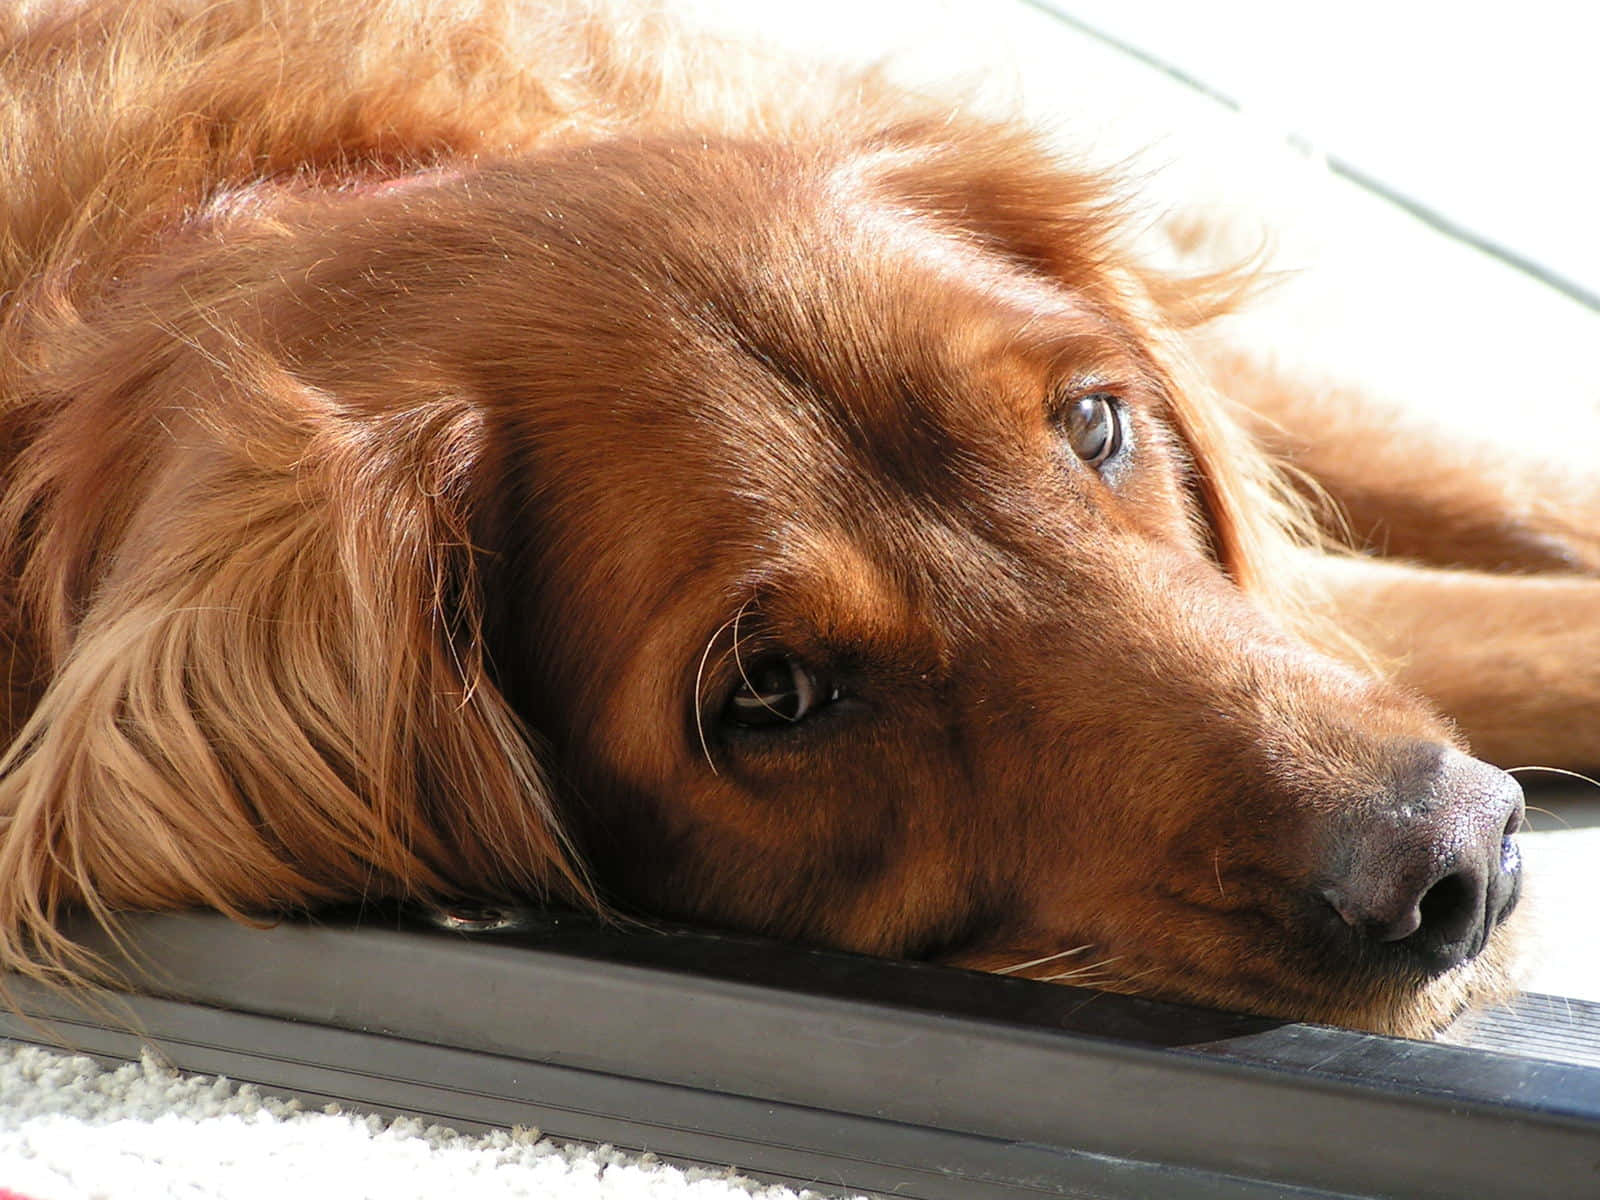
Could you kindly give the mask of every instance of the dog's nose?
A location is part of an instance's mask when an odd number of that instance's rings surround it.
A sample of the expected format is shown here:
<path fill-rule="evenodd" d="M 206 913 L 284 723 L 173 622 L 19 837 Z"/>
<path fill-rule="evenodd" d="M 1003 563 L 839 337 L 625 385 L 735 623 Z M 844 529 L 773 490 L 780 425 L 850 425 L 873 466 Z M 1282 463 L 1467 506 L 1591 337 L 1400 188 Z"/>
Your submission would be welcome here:
<path fill-rule="evenodd" d="M 1493 930 L 1513 909 L 1520 889 L 1520 854 L 1512 836 L 1522 823 L 1524 805 L 1521 787 L 1506 773 L 1454 751 L 1428 755 L 1426 764 L 1404 772 L 1380 804 L 1348 814 L 1330 855 L 1335 870 L 1320 895 L 1362 940 L 1393 945 L 1416 965 L 1430 971 L 1446 970 L 1479 954 Z"/>

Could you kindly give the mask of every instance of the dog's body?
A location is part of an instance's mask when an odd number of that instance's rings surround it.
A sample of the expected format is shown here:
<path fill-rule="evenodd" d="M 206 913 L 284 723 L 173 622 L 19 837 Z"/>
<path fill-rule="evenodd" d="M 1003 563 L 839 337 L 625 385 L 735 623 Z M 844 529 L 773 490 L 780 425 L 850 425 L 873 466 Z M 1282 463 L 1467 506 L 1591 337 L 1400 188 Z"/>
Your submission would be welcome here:
<path fill-rule="evenodd" d="M 1423 1032 L 1504 983 L 1520 794 L 1415 693 L 1420 686 L 1495 760 L 1578 767 L 1600 760 L 1600 491 L 1539 502 L 1513 461 L 1486 475 L 1421 446 L 1403 478 L 1353 436 L 1361 398 L 1308 397 L 1230 350 L 1212 354 L 1212 374 L 1248 411 L 1221 402 L 1183 345 L 1183 331 L 1234 284 L 1166 279 L 1128 259 L 1104 178 L 1059 165 L 1032 134 L 894 95 L 869 79 L 823 80 L 686 52 L 661 31 L 508 4 L 170 0 L 1 18 L 0 447 L 0 635 L 10 695 L 0 718 L 0 962 L 42 974 L 83 964 L 54 930 L 61 911 L 208 906 L 243 915 L 377 896 L 538 896 L 1373 1028 Z M 1260 442 L 1303 466 L 1408 564 L 1327 551 Z"/>

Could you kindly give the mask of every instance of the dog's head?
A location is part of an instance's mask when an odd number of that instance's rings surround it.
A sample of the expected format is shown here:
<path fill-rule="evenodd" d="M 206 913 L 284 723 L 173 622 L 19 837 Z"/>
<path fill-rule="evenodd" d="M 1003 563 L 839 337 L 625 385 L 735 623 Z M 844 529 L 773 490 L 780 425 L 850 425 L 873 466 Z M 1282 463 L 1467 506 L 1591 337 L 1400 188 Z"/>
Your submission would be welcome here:
<path fill-rule="evenodd" d="M 1502 844 L 1521 801 L 1505 777 L 1464 756 L 1421 701 L 1312 645 L 1290 598 L 1297 544 L 1259 456 L 1183 361 L 1171 320 L 1182 301 L 1126 262 L 1102 180 L 1055 166 L 1024 138 L 947 124 L 839 144 L 662 138 L 553 150 L 529 161 L 341 195 L 236 199 L 186 234 L 186 261 L 150 267 L 123 298 L 119 381 L 81 421 L 139 423 L 144 457 L 117 470 L 60 434 L 32 463 L 78 455 L 79 477 L 118 495 L 139 474 L 146 499 L 95 518 L 91 495 L 40 539 L 124 547 L 114 563 L 71 552 L 33 594 L 139 595 L 133 552 L 174 556 L 173 577 L 224 615 L 162 643 L 189 664 L 121 714 L 184 707 L 188 725 L 135 739 L 127 761 L 180 738 L 247 807 L 264 852 L 205 851 L 168 886 L 229 908 L 365 891 L 558 890 L 616 907 L 828 944 L 1389 1030 L 1424 1031 L 1501 979 L 1499 921 L 1515 896 Z M 133 317 L 179 294 L 190 307 L 155 334 Z M 87 878 L 75 890 L 129 903 L 149 895 Z"/>

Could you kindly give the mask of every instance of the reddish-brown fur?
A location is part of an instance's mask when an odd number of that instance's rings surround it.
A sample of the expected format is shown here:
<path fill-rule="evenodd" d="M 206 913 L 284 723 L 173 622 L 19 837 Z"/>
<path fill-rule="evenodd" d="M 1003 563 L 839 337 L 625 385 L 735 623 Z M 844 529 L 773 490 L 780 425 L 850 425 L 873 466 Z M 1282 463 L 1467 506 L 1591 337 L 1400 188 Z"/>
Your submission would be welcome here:
<path fill-rule="evenodd" d="M 1323 867 L 1399 780 L 1425 773 L 1460 737 L 1410 686 L 1421 682 L 1493 754 L 1574 765 L 1600 757 L 1600 732 L 1554 719 L 1600 695 L 1593 669 L 1511 720 L 1493 689 L 1425 646 L 1443 593 L 1514 615 L 1528 639 L 1499 651 L 1530 670 L 1593 645 L 1596 545 L 1556 528 L 1494 527 L 1428 493 L 1393 498 L 1395 511 L 1461 513 L 1448 561 L 1567 571 L 1540 581 L 1383 564 L 1328 551 L 1257 443 L 1184 349 L 1183 334 L 1235 281 L 1167 279 L 1137 267 L 1120 240 L 1113 181 L 1060 164 L 1029 131 L 961 116 L 863 79 L 816 80 L 712 46 L 683 47 L 653 21 L 475 0 L 401 5 L 378 0 L 158 0 L 1 17 L 0 302 L 0 635 L 10 693 L 0 693 L 0 962 L 42 975 L 91 967 L 54 931 L 63 912 L 209 906 L 242 916 L 365 897 L 535 896 L 1302 1017 L 1419 1033 L 1505 985 L 1506 936 L 1449 971 L 1419 972 L 1331 946 L 1306 906 Z M 839 698 L 793 728 L 750 730 L 718 720 L 748 664 L 780 650 L 825 672 Z M 1133 420 L 1129 461 L 1101 476 L 1062 446 L 1062 405 L 1113 393 Z M 1216 375 L 1293 437 L 1292 387 L 1219 357 Z M 1383 489 L 1332 463 L 1328 486 L 1359 507 Z"/>

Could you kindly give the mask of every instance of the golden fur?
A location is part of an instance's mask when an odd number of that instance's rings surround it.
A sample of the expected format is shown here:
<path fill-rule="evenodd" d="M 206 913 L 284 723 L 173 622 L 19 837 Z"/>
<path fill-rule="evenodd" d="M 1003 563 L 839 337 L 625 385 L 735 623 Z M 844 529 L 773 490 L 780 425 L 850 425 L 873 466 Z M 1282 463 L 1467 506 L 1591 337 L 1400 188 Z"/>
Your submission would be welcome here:
<path fill-rule="evenodd" d="M 720 923 L 804 941 L 1016 971 L 1168 996 L 1415 1033 L 1505 986 L 1506 937 L 1443 971 L 1392 964 L 1321 929 L 1301 895 L 1400 776 L 1470 793 L 1456 733 L 1404 684 L 1421 682 L 1494 754 L 1578 765 L 1600 756 L 1594 727 L 1551 734 L 1558 703 L 1505 720 L 1495 694 L 1422 646 L 1436 585 L 1542 618 L 1555 643 L 1594 599 L 1594 542 L 1505 524 L 1454 540 L 1445 569 L 1397 567 L 1331 552 L 1259 440 L 1296 434 L 1292 388 L 1224 355 L 1200 369 L 1183 335 L 1240 291 L 1236 276 L 1173 280 L 1139 267 L 1124 247 L 1116 182 L 1061 162 L 1029 129 L 979 120 L 864 77 L 825 77 L 677 38 L 655 15 L 476 0 L 152 0 L 28 5 L 0 17 L 0 648 L 9 687 L 0 704 L 0 963 L 52 979 L 94 967 L 57 929 L 63 912 L 211 907 L 243 918 L 362 898 L 524 897 Z M 842 698 L 819 720 L 774 737 L 718 727 L 717 688 L 736 693 L 750 663 L 780 647 L 828 663 Z M 1054 405 L 1105 393 L 1138 418 L 1136 459 L 1107 487 L 1060 450 Z M 1212 391 L 1218 380 L 1272 422 L 1255 429 Z M 1507 564 L 1567 578 L 1503 580 L 1471 569 Z M 1334 499 L 1381 502 L 1330 468 Z M 1600 695 L 1593 673 L 1565 684 L 1575 704 Z"/>

